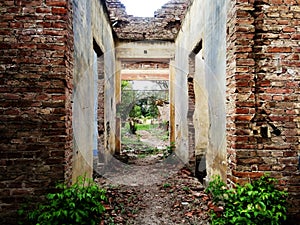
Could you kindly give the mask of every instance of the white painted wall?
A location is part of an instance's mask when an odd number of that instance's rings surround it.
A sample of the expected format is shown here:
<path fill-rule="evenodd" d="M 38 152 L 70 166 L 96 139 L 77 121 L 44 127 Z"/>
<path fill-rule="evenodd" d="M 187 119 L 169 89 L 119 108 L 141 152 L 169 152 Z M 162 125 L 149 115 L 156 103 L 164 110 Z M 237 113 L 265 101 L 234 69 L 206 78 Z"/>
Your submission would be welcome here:
<path fill-rule="evenodd" d="M 91 178 L 93 166 L 93 158 L 94 140 L 96 135 L 95 124 L 95 105 L 97 101 L 95 78 L 95 60 L 93 45 L 93 37 L 104 53 L 105 74 L 107 78 L 105 93 L 105 106 L 106 111 L 105 118 L 110 127 L 109 131 L 106 136 L 109 151 L 113 151 L 114 144 L 115 118 L 114 89 L 115 59 L 114 42 L 112 32 L 108 18 L 103 10 L 102 1 L 94 0 L 87 1 L 73 0 L 73 7 L 74 53 L 75 62 L 74 69 L 73 114 L 74 153 L 73 172 L 74 180 L 77 176 L 85 174 Z"/>
<path fill-rule="evenodd" d="M 194 121 L 196 129 L 196 153 L 198 154 L 202 151 L 201 148 L 206 149 L 207 167 L 208 177 L 216 173 L 221 174 L 225 179 L 226 167 L 226 154 L 225 127 L 226 123 L 225 104 L 226 44 L 226 0 L 194 0 L 194 1 L 188 12 L 175 42 L 176 48 L 175 58 L 176 76 L 176 82 L 177 86 L 175 96 L 176 118 L 176 133 L 177 151 L 185 162 L 188 158 L 188 147 L 187 143 L 188 137 L 186 116 L 188 104 L 187 86 L 188 60 L 189 55 L 201 39 L 203 43 L 203 51 L 196 56 L 196 71 L 194 80 L 198 84 L 195 86 L 196 100 L 196 111 L 194 114 Z M 204 143 L 206 138 L 209 143 Z M 207 93 L 207 98 L 203 97 Z"/>

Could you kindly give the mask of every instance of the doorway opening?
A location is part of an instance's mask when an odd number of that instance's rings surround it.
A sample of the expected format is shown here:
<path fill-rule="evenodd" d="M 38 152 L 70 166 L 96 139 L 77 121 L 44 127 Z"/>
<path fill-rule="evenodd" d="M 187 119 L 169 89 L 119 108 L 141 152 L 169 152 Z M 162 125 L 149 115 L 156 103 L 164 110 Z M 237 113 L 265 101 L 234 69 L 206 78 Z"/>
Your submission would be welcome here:
<path fill-rule="evenodd" d="M 171 153 L 170 144 L 170 112 L 169 89 L 169 65 L 165 63 L 151 62 L 145 62 L 129 63 L 123 62 L 121 74 L 121 101 L 117 110 L 118 115 L 121 119 L 121 154 L 127 155 L 127 162 L 130 163 L 131 159 L 139 158 L 142 162 L 146 157 L 148 159 L 143 162 L 152 163 L 165 158 Z"/>
<path fill-rule="evenodd" d="M 104 59 L 103 52 L 95 40 L 93 40 L 94 56 L 93 70 L 94 78 L 94 94 L 95 98 L 94 103 L 94 123 L 93 146 L 93 154 L 94 168 L 97 168 L 98 165 L 105 162 L 105 130 L 104 107 L 104 103 L 105 105 L 104 98 L 105 83 L 104 66 Z"/>
<path fill-rule="evenodd" d="M 208 143 L 208 109 L 207 96 L 205 84 L 205 66 L 202 48 L 202 40 L 200 40 L 189 55 L 189 74 L 187 78 L 188 88 L 188 97 L 189 101 L 188 103 L 189 107 L 188 112 L 188 119 L 189 161 L 190 166 L 194 172 L 195 175 L 200 181 L 202 184 L 207 174 L 206 169 L 206 154 Z"/>

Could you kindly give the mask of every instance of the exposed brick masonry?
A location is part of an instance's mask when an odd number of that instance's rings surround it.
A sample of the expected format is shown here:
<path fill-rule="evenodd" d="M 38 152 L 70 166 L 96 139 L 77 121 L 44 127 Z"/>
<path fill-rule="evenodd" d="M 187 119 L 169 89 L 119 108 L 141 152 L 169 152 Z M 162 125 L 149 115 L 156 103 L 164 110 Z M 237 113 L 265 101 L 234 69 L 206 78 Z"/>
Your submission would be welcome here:
<path fill-rule="evenodd" d="M 300 10 L 299 1 L 277 0 L 253 1 L 237 0 L 235 5 L 232 0 L 232 6 L 228 14 L 227 47 L 227 115 L 228 165 L 228 177 L 231 182 L 243 182 L 251 178 L 259 177 L 266 172 L 279 179 L 279 184 L 290 192 L 290 201 L 292 205 L 290 210 L 291 214 L 299 212 L 300 198 L 299 194 L 300 184 L 300 177 L 298 169 L 299 141 L 299 68 L 300 64 L 299 55 Z"/>
<path fill-rule="evenodd" d="M 10 0 L 2 0 L 0 4 L 1 17 L 0 22 L 0 142 L 0 224 L 16 224 L 16 211 L 22 202 L 26 201 L 25 197 L 31 196 L 37 198 L 50 190 L 58 182 L 71 177 L 72 142 L 71 105 L 73 56 L 72 27 L 72 14 L 70 0 L 38 0 L 32 1 Z"/>

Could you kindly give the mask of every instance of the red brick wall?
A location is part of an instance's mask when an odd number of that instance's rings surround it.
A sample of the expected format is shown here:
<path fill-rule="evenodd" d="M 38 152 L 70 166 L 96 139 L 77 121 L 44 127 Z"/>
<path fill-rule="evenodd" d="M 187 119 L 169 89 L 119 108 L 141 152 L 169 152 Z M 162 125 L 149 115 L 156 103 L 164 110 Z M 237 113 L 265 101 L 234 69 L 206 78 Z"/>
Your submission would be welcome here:
<path fill-rule="evenodd" d="M 37 0 L 33 1 L 9 0 L 2 0 L 0 4 L 0 116 L 0 224 L 16 224 L 16 209 L 29 197 L 37 198 L 52 189 L 57 182 L 70 179 L 71 174 L 72 144 L 71 104 L 73 56 L 72 27 L 72 12 L 69 0 Z"/>
<path fill-rule="evenodd" d="M 227 25 L 227 127 L 228 165 L 228 182 L 244 182 L 251 178 L 259 177 L 266 172 L 279 179 L 279 186 L 289 190 L 291 206 L 289 213 L 294 214 L 299 213 L 300 197 L 300 177 L 298 167 L 299 143 L 299 68 L 300 64 L 299 55 L 300 24 L 299 26 L 300 10 L 299 1 L 268 0 L 264 1 L 237 0 L 231 1 L 232 5 L 229 11 Z"/>

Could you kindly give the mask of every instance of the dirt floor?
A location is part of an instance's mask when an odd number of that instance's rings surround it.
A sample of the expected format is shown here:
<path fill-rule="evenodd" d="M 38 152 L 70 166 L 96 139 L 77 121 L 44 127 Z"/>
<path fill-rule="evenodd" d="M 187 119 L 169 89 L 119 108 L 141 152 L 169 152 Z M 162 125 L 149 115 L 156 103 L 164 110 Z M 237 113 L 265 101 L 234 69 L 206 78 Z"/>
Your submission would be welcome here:
<path fill-rule="evenodd" d="M 113 158 L 108 168 L 101 170 L 95 180 L 103 188 L 107 189 L 108 202 L 105 203 L 106 211 L 103 216 L 103 224 L 153 225 L 160 224 L 172 225 L 173 224 L 192 224 L 196 225 L 209 224 L 209 216 L 208 212 L 213 206 L 211 201 L 205 193 L 202 185 L 182 163 L 174 154 L 166 155 L 163 150 L 145 154 L 145 149 L 149 149 L 149 144 L 157 145 L 155 147 L 163 146 L 166 144 L 150 136 L 144 137 L 149 134 L 143 133 L 139 138 L 148 140 L 137 146 L 124 146 L 124 153 L 119 159 Z"/>
<path fill-rule="evenodd" d="M 212 206 L 210 199 L 203 191 L 203 187 L 198 181 L 198 180 L 190 176 L 190 171 L 182 169 L 177 173 L 160 183 L 156 183 L 151 185 L 139 185 L 135 186 L 121 185 L 116 185 L 109 182 L 105 179 L 98 179 L 99 184 L 107 189 L 107 194 L 109 201 L 105 206 L 107 209 L 103 218 L 104 220 L 102 224 L 119 224 L 142 225 L 164 224 L 168 225 L 175 224 L 192 224 L 196 225 L 205 224 L 209 224 L 209 217 L 208 212 L 210 204 Z M 152 171 L 147 171 L 146 175 Z"/>

